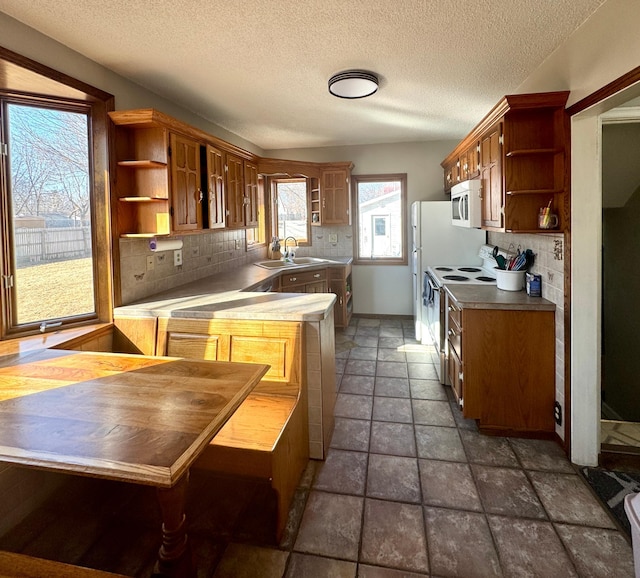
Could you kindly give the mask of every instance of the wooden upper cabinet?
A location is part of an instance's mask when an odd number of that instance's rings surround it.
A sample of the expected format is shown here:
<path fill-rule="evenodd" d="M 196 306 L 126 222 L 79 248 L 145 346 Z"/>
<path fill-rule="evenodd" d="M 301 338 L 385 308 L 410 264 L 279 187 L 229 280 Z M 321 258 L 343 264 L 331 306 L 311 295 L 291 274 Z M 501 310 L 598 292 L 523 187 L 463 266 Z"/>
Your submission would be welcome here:
<path fill-rule="evenodd" d="M 558 92 L 505 96 L 443 162 L 445 192 L 462 176 L 473 179 L 479 173 L 473 170 L 474 159 L 470 154 L 480 141 L 480 177 L 482 181 L 482 228 L 504 232 L 529 233 L 549 233 L 550 229 L 539 229 L 538 214 L 541 208 L 550 207 L 558 217 L 557 231 L 563 231 L 569 222 L 567 190 L 569 186 L 568 167 L 569 125 L 565 107 L 569 92 Z M 461 157 L 466 163 L 457 174 Z"/>
<path fill-rule="evenodd" d="M 323 225 L 346 225 L 350 224 L 350 191 L 349 187 L 350 177 L 350 171 L 343 169 L 330 169 L 322 171 L 320 192 L 321 194 L 321 212 Z"/>
<path fill-rule="evenodd" d="M 499 123 L 494 127 L 481 139 L 480 168 L 482 204 L 482 226 L 500 228 L 503 224 L 503 197 L 501 161 L 502 153 L 502 123 Z"/>
<path fill-rule="evenodd" d="M 245 223 L 246 227 L 258 227 L 258 168 L 256 164 L 245 160 L 244 163 L 244 201 Z"/>
<path fill-rule="evenodd" d="M 173 230 L 177 231 L 192 230 L 202 228 L 202 209 L 203 193 L 201 187 L 200 154 L 200 143 L 186 137 L 172 133 L 170 137 L 171 155 L 171 198 Z"/>
<path fill-rule="evenodd" d="M 243 159 L 234 155 L 226 154 L 226 171 L 227 197 L 227 227 L 232 228 L 242 228 L 245 224 L 244 195 L 244 170 Z"/>
<path fill-rule="evenodd" d="M 210 229 L 224 228 L 226 221 L 226 199 L 225 164 L 223 151 L 210 145 L 206 145 L 206 163 L 207 203 L 208 213 L 207 215 L 208 225 Z"/>

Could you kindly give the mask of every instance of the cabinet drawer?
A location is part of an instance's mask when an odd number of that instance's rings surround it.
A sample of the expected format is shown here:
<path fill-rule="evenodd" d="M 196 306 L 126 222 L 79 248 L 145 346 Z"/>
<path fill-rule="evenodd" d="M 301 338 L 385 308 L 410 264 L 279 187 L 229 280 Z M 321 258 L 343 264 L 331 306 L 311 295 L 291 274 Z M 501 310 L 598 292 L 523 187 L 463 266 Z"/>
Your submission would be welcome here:
<path fill-rule="evenodd" d="M 450 320 L 454 322 L 458 329 L 461 329 L 462 325 L 461 313 L 461 309 L 454 303 L 450 297 L 447 300 L 448 316 Z"/>
<path fill-rule="evenodd" d="M 281 290 L 289 286 L 311 283 L 313 283 L 326 280 L 326 269 L 320 270 L 302 271 L 286 273 L 281 276 L 280 283 Z"/>
<path fill-rule="evenodd" d="M 447 335 L 450 346 L 456 353 L 460 358 L 462 357 L 461 336 L 461 331 L 451 316 L 449 316 L 448 331 L 448 335 Z"/>

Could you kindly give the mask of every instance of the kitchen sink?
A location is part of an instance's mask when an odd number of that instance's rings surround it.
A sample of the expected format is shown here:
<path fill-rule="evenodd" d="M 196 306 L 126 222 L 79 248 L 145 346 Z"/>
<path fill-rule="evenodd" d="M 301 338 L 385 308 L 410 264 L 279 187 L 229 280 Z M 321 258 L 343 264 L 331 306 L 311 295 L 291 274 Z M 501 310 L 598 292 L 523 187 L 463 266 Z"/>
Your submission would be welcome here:
<path fill-rule="evenodd" d="M 258 262 L 254 265 L 268 269 L 276 269 L 306 266 L 330 262 L 326 259 L 310 257 L 301 257 L 299 258 L 295 258 L 291 261 L 273 260 Z"/>

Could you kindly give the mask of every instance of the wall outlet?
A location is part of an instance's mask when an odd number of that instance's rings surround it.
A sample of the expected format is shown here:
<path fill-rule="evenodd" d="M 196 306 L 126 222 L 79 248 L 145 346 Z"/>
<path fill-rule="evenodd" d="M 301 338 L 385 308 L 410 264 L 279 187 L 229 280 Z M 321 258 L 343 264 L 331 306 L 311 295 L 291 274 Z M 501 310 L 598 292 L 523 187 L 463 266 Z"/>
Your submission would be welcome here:
<path fill-rule="evenodd" d="M 155 262 L 154 257 L 152 254 L 151 256 L 147 256 L 146 265 L 146 271 L 150 271 L 154 270 Z"/>
<path fill-rule="evenodd" d="M 174 266 L 181 266 L 183 261 L 182 260 L 182 250 L 180 249 L 176 249 L 178 250 L 174 250 Z"/>
<path fill-rule="evenodd" d="M 332 243 L 337 243 L 338 239 L 338 235 L 336 234 L 329 234 L 329 242 Z"/>
<path fill-rule="evenodd" d="M 242 246 L 241 239 L 236 239 L 235 242 L 235 249 L 238 250 L 242 248 Z"/>
<path fill-rule="evenodd" d="M 559 426 L 563 425 L 562 424 L 562 408 L 560 404 L 556 401 L 554 404 L 554 417 L 555 423 Z"/>

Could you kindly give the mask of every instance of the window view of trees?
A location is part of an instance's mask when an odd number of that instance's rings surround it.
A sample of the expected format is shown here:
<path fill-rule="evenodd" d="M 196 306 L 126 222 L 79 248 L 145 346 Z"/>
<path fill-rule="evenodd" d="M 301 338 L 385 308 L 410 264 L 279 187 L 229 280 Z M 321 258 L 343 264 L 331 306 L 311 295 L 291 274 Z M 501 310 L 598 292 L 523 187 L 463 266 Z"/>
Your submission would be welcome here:
<path fill-rule="evenodd" d="M 9 165 L 9 204 L 12 212 L 14 280 L 16 310 L 14 323 L 19 324 L 95 312 L 91 236 L 89 142 L 88 116 L 83 113 L 8 103 L 5 108 L 8 139 Z"/>
<path fill-rule="evenodd" d="M 299 242 L 308 242 L 308 214 L 307 184 L 305 179 L 288 179 L 275 181 L 275 201 L 277 209 L 277 234 L 280 240 L 292 235 Z"/>

